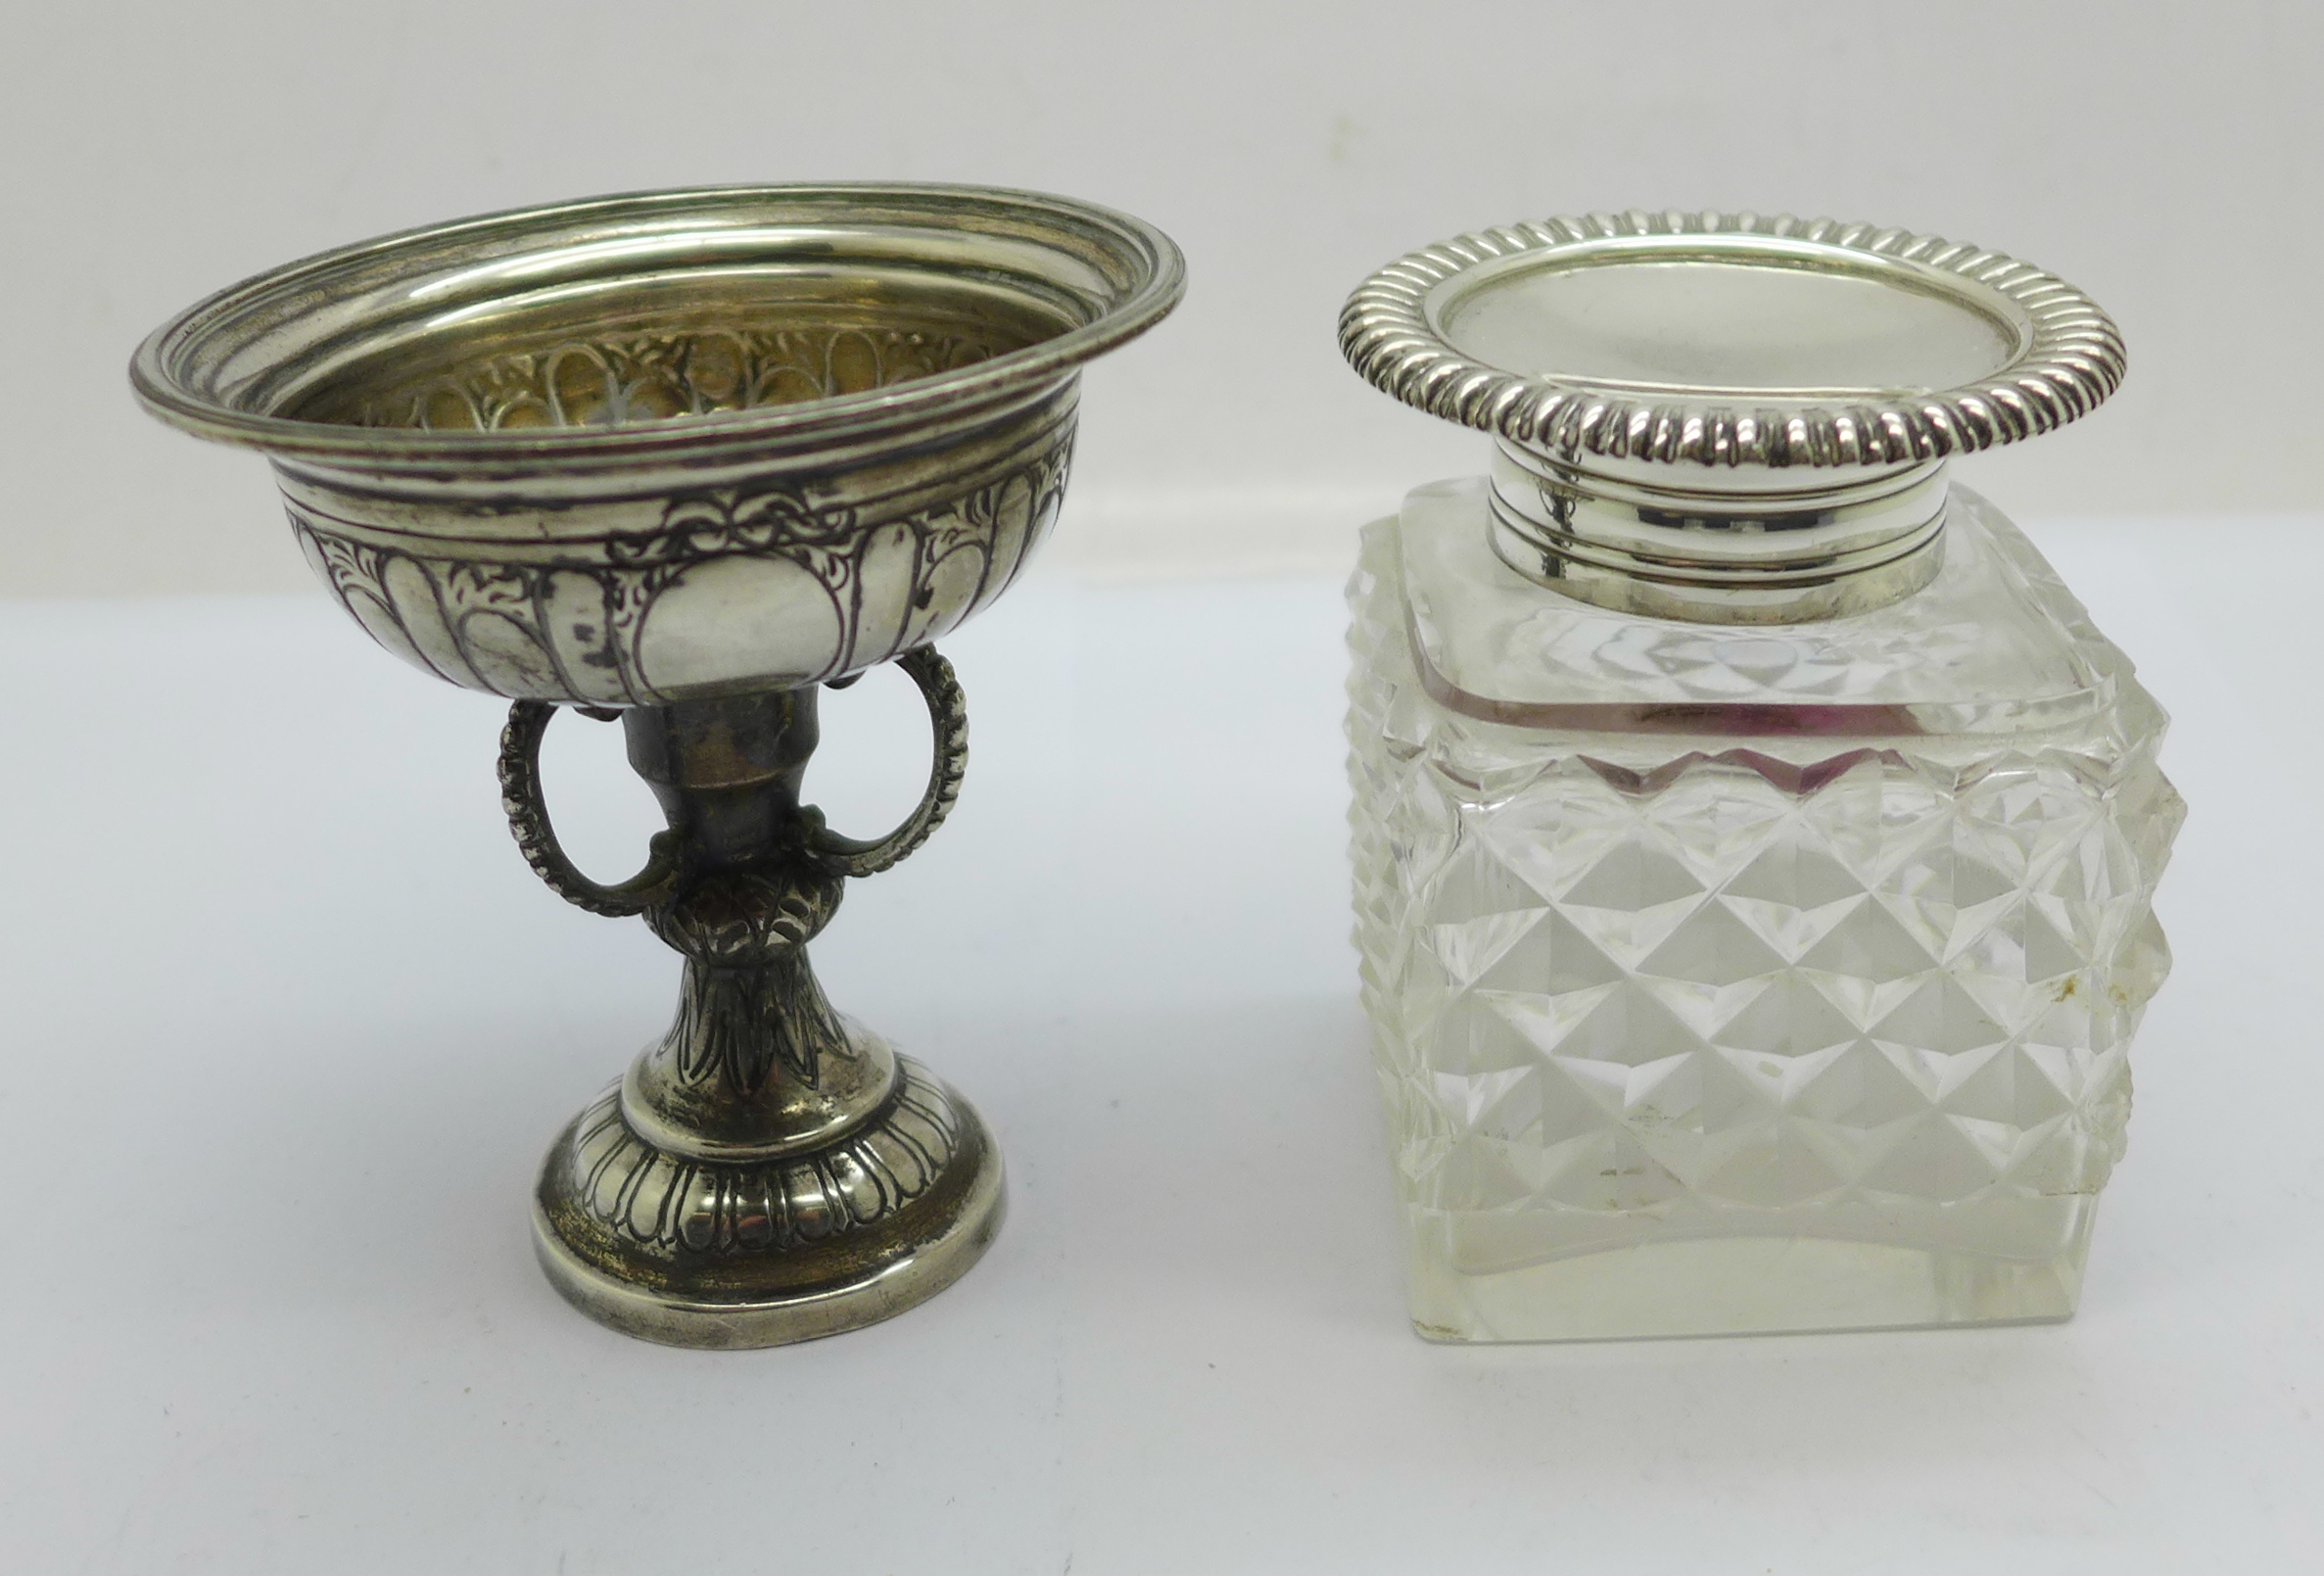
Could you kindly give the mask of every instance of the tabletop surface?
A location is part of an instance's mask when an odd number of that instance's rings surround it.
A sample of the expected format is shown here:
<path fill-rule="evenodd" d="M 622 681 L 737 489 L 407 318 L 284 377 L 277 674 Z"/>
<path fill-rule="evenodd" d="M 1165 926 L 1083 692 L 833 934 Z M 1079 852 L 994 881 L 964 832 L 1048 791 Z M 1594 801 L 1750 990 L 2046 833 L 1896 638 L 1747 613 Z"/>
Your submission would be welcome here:
<path fill-rule="evenodd" d="M 0 1152 L 11 1254 L 0 1279 L 0 1569 L 15 1572 L 2129 1572 L 2323 1569 L 2324 1092 L 2316 981 L 2324 967 L 2317 521 L 2076 521 L 2033 532 L 2176 718 L 2164 761 L 2193 809 L 2158 904 L 2179 959 L 2140 1036 L 2130 1151 L 2106 1196 L 2079 1318 L 2059 1327 L 1455 1350 L 1421 1344 L 1405 1325 L 1394 1200 L 1347 940 L 1339 586 L 1328 576 L 1104 585 L 1039 577 L 949 643 L 974 720 L 969 784 L 954 820 L 906 866 L 856 886 L 815 955 L 831 996 L 953 1080 L 997 1128 L 1010 1164 L 1010 1221 L 984 1263 L 931 1304 L 877 1328 L 789 1350 L 703 1355 L 628 1342 L 568 1312 L 532 1266 L 525 1210 L 533 1167 L 556 1128 L 665 1024 L 679 966 L 641 928 L 570 910 L 532 880 L 500 824 L 492 773 L 500 707 L 400 670 L 317 598 L 8 604 L 0 612 L 9 692 L 0 702 L 0 1052 L 11 1136 Z M 926 744 L 908 683 L 884 673 L 830 700 L 811 789 L 840 827 L 867 836 L 917 796 Z M 611 731 L 573 719 L 550 731 L 550 800 L 579 858 L 609 878 L 636 864 L 654 816 Z"/>

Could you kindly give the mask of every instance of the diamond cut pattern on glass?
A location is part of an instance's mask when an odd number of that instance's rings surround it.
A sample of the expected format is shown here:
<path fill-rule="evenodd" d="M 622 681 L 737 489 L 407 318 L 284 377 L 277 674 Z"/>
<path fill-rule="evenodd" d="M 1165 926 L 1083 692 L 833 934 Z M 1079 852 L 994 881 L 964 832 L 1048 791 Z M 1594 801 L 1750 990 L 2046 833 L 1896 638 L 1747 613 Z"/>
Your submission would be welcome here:
<path fill-rule="evenodd" d="M 1776 742 L 1565 734 L 1483 724 L 1442 708 L 1418 685 L 1406 641 L 1392 531 L 1375 530 L 1351 594 L 1356 666 L 1351 689 L 1357 939 L 1406 1200 L 1422 1212 L 1539 1212 L 1650 1232 L 1864 1231 L 1873 1219 L 1904 1240 L 1942 1238 L 1942 1213 L 2096 1193 L 2121 1150 L 2128 1106 L 2127 1043 L 2169 963 L 2150 903 L 2182 811 L 2154 761 L 2160 717 L 2141 735 L 2116 711 L 2042 736 Z M 1623 1240 L 1594 1226 L 1572 1238 L 1587 1249 Z"/>

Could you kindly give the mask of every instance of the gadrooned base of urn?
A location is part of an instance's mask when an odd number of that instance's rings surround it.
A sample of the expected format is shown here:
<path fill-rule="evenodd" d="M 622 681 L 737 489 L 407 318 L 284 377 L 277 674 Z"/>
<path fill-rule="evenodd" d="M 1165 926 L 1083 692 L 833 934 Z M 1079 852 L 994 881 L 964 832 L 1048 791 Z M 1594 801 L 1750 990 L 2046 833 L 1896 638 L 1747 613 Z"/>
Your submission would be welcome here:
<path fill-rule="evenodd" d="M 917 1306 L 955 1281 L 979 1259 L 1000 1228 L 1006 1202 L 1001 1153 L 971 1105 L 910 1059 L 900 1057 L 894 1091 L 865 1121 L 814 1149 L 734 1164 L 708 1162 L 655 1148 L 636 1133 L 622 1117 L 619 1083 L 608 1089 L 568 1126 L 548 1152 L 536 1193 L 533 1228 L 538 1256 L 550 1282 L 577 1310 L 624 1334 L 667 1345 L 727 1350 L 778 1346 L 862 1328 Z"/>

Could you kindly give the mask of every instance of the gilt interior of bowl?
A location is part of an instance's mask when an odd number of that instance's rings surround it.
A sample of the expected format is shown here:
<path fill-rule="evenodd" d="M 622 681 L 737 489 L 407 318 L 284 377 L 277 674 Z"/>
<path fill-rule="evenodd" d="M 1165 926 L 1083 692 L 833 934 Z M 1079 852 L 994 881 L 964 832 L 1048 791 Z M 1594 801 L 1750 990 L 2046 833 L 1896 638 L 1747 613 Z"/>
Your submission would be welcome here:
<path fill-rule="evenodd" d="M 1137 219 L 1067 199 L 976 187 L 742 187 L 624 197 L 485 216 L 341 249 L 241 283 L 193 308 L 145 342 L 131 368 L 138 395 L 161 417 L 204 436 L 326 464 L 503 464 L 530 459 L 578 468 L 706 445 L 788 449 L 909 423 L 943 410 L 1033 394 L 1160 319 L 1181 291 L 1182 263 L 1170 241 Z"/>

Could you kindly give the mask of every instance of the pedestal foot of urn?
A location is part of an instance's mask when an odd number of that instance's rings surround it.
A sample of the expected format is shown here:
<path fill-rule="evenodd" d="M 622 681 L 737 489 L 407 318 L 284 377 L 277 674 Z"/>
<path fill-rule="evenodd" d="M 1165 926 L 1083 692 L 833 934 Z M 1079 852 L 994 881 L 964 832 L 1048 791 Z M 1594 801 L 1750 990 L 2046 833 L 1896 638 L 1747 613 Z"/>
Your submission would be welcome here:
<path fill-rule="evenodd" d="M 1002 1157 L 972 1106 L 914 1062 L 898 1057 L 893 1091 L 861 1122 L 808 1149 L 753 1160 L 708 1162 L 648 1144 L 625 1117 L 622 1084 L 612 1086 L 566 1128 L 547 1155 L 536 1194 L 534 1227 L 538 1257 L 551 1283 L 577 1310 L 625 1334 L 664 1344 L 708 1349 L 767 1348 L 853 1330 L 906 1311 L 945 1288 L 975 1263 L 1000 1229 L 1005 1200 Z"/>
<path fill-rule="evenodd" d="M 631 763 L 652 788 L 670 822 L 638 877 L 612 887 L 585 878 L 559 849 L 539 788 L 539 743 L 552 707 L 519 701 L 503 736 L 500 777 L 513 830 L 533 868 L 567 899 L 600 914 L 636 914 L 688 960 L 671 1029 L 562 1133 L 543 1168 L 534 1207 L 536 1249 L 551 1283 L 582 1312 L 626 1334 L 670 1345 L 729 1349 L 781 1345 L 851 1330 L 902 1313 L 951 1284 L 978 1259 L 1002 1222 L 1003 1163 L 984 1125 L 962 1097 L 832 1008 L 813 975 L 807 947 L 838 908 L 848 880 L 881 873 L 917 849 L 952 807 L 966 758 L 966 707 L 949 664 L 925 646 L 898 659 L 927 699 L 935 744 L 927 787 L 918 808 L 886 837 L 864 842 L 832 834 L 798 791 L 818 736 L 815 686 L 633 708 L 623 717 Z"/>

